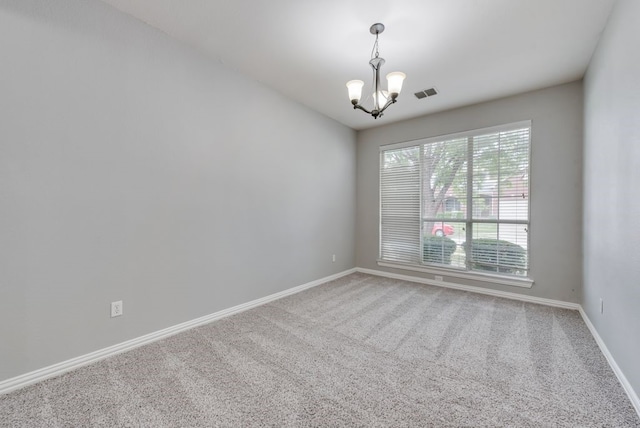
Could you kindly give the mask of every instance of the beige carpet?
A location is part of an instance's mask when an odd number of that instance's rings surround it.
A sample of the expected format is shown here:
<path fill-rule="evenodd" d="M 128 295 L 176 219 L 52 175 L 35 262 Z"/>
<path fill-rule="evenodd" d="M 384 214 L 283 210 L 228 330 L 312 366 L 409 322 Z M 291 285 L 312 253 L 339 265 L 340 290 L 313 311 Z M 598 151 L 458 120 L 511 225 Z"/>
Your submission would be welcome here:
<path fill-rule="evenodd" d="M 0 426 L 5 427 L 207 427 L 284 426 L 431 427 L 443 426 L 572 427 L 640 427 L 640 422 L 632 406 L 577 312 L 360 274 L 355 274 L 158 342 L 0 397 Z"/>

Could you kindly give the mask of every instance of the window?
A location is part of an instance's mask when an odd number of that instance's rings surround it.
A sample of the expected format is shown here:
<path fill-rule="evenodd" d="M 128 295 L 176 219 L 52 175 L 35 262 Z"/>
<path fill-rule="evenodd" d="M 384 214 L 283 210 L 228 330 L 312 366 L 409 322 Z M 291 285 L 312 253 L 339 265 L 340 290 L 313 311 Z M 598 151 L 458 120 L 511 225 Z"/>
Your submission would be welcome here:
<path fill-rule="evenodd" d="M 381 223 L 380 228 L 380 261 L 408 265 L 451 269 L 528 278 L 529 266 L 529 206 L 530 120 L 508 125 L 381 147 L 380 178 Z"/>

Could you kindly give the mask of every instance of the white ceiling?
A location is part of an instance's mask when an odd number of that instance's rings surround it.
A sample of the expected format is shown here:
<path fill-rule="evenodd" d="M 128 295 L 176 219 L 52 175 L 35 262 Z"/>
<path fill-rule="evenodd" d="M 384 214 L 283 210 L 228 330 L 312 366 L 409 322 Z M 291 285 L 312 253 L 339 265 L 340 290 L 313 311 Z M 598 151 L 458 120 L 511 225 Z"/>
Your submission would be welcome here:
<path fill-rule="evenodd" d="M 232 68 L 354 129 L 361 129 L 575 80 L 583 76 L 615 0 L 268 0 L 102 0 L 178 39 L 194 46 Z M 352 79 L 365 80 L 365 89 L 371 84 L 371 70 L 368 64 L 374 39 L 368 29 L 374 22 L 382 22 L 387 28 L 380 36 L 380 56 L 386 59 L 383 76 L 392 71 L 404 71 L 407 78 L 398 102 L 387 110 L 382 118 L 376 120 L 360 111 L 353 110 L 348 98 L 345 83 Z M 412 93 L 435 86 L 440 93 L 435 97 L 417 100 Z"/>

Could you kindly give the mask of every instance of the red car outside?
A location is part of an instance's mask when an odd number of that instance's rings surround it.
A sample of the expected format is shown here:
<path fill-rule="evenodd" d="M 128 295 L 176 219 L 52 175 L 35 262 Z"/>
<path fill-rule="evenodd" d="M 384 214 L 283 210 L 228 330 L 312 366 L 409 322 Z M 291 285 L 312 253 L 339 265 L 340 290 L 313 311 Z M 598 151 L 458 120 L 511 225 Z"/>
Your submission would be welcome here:
<path fill-rule="evenodd" d="M 438 222 L 434 224 L 434 225 L 431 232 L 432 235 L 440 237 L 445 236 L 453 235 L 454 233 L 454 227 L 451 225 L 442 222 Z"/>

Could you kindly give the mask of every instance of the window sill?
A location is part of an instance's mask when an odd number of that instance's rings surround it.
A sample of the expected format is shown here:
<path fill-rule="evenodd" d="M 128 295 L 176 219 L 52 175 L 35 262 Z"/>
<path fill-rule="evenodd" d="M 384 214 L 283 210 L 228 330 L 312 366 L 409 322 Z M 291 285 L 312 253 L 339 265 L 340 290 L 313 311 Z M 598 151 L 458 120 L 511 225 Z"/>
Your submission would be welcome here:
<path fill-rule="evenodd" d="M 377 263 L 379 266 L 425 273 L 472 280 L 488 283 L 506 285 L 524 288 L 531 288 L 534 282 L 531 278 L 521 278 L 504 276 L 485 273 L 464 271 L 453 269 L 439 268 L 415 265 L 398 262 L 392 262 L 378 259 Z"/>

